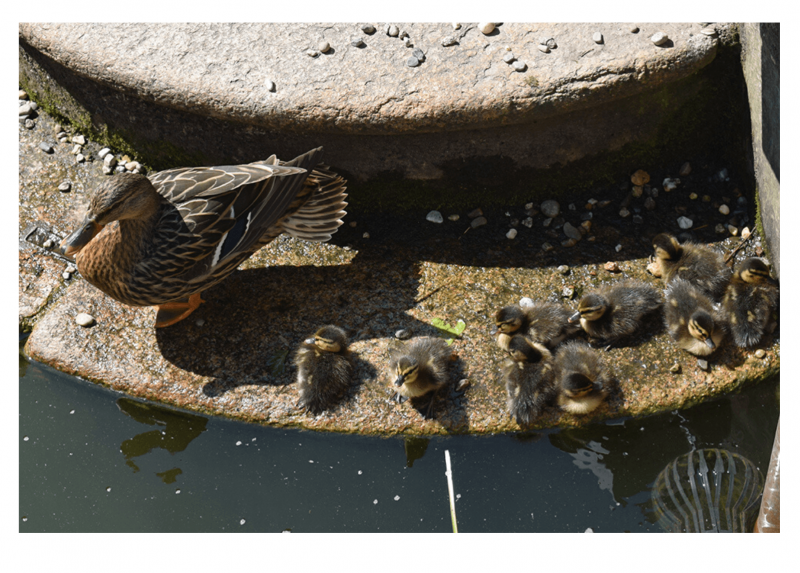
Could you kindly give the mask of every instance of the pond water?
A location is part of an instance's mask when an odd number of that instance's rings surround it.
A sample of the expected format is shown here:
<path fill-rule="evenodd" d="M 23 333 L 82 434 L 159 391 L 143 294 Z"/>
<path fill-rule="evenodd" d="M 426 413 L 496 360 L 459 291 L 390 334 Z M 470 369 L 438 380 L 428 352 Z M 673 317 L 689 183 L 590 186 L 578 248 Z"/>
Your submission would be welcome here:
<path fill-rule="evenodd" d="M 664 465 L 694 448 L 721 447 L 751 459 L 765 474 L 779 414 L 779 382 L 777 378 L 733 395 L 689 409 L 638 419 L 622 419 L 572 430 L 480 437 L 384 438 L 276 429 L 191 414 L 138 401 L 20 357 L 19 396 L 19 531 L 24 532 L 334 532 L 451 532 L 444 451 L 450 451 L 459 532 L 584 532 L 661 532 L 651 508 L 650 488 Z"/>

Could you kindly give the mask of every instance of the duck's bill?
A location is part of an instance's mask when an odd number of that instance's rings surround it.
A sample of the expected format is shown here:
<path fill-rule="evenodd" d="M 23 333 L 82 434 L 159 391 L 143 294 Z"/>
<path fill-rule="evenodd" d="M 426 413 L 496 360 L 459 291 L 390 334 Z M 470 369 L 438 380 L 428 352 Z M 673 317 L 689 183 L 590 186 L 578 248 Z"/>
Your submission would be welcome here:
<path fill-rule="evenodd" d="M 707 346 L 712 349 L 716 348 L 715 347 L 715 344 L 711 338 L 706 338 L 704 341 Z"/>
<path fill-rule="evenodd" d="M 569 318 L 569 322 L 573 324 L 579 322 L 581 316 L 580 312 L 576 312 Z"/>
<path fill-rule="evenodd" d="M 79 252 L 84 247 L 102 230 L 103 226 L 92 219 L 86 219 L 78 229 L 64 239 L 60 244 L 60 250 L 63 255 L 71 256 Z"/>
<path fill-rule="evenodd" d="M 395 379 L 394 384 L 394 385 L 398 387 L 403 386 L 405 380 L 403 376 L 399 376 Z"/>

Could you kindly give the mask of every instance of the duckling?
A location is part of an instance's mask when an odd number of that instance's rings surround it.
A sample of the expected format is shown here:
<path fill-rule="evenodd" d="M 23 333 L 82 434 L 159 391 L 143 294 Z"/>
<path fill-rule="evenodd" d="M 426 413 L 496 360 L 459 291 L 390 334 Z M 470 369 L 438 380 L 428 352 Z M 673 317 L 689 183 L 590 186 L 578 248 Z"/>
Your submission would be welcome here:
<path fill-rule="evenodd" d="M 522 307 L 516 304 L 504 307 L 495 314 L 496 329 L 492 332 L 497 334 L 497 343 L 500 348 L 507 350 L 511 337 L 518 333 L 526 336 L 533 342 L 545 345 L 551 349 L 568 337 L 580 331 L 580 326 L 570 323 L 571 311 L 560 304 L 542 301 L 537 301 L 532 306 Z"/>
<path fill-rule="evenodd" d="M 688 281 L 681 279 L 675 279 L 667 286 L 664 314 L 665 325 L 671 336 L 677 343 L 679 347 L 693 354 L 700 356 L 706 356 L 714 352 L 721 342 L 725 333 L 725 323 L 715 310 L 712 302 L 702 291 Z"/>
<path fill-rule="evenodd" d="M 770 269 L 763 259 L 752 257 L 743 261 L 734 274 L 723 299 L 722 307 L 728 321 L 735 344 L 740 347 L 750 347 L 758 344 L 765 332 L 773 332 L 777 324 L 771 315 L 778 304 L 778 290 L 776 282 L 769 275 Z"/>
<path fill-rule="evenodd" d="M 300 390 L 300 397 L 298 406 L 306 409 L 316 415 L 334 406 L 343 396 L 351 385 L 353 367 L 348 346 L 349 342 L 344 330 L 334 325 L 328 325 L 319 329 L 312 337 L 305 340 L 297 350 L 294 360 L 298 370 L 297 379 Z"/>
<path fill-rule="evenodd" d="M 419 398 L 429 393 L 433 393 L 425 415 L 428 418 L 437 391 L 445 386 L 449 382 L 448 369 L 448 363 L 452 357 L 452 351 L 443 339 L 430 337 L 420 337 L 409 341 L 402 348 L 391 351 L 390 362 L 390 372 L 396 376 L 394 383 L 397 401 L 401 402 L 408 398 L 412 399 Z"/>
<path fill-rule="evenodd" d="M 600 354 L 583 342 L 573 341 L 562 346 L 557 353 L 554 361 L 555 375 L 558 393 L 557 402 L 562 409 L 573 414 L 586 414 L 597 408 L 607 396 L 611 380 L 609 373 L 601 358 Z"/>
<path fill-rule="evenodd" d="M 529 340 L 518 333 L 509 339 L 508 350 L 510 357 L 503 365 L 503 375 L 508 396 L 507 403 L 508 410 L 520 426 L 528 426 L 539 417 L 555 397 L 556 389 L 554 381 L 551 352 L 541 344 Z"/>
<path fill-rule="evenodd" d="M 659 311 L 662 305 L 662 296 L 653 288 L 638 281 L 623 281 L 623 282 L 603 287 L 596 291 L 583 296 L 578 305 L 578 311 L 570 319 L 571 323 L 580 320 L 580 325 L 589 336 L 590 342 L 593 346 L 605 346 L 607 350 L 632 335 L 651 322 L 647 319 L 653 314 Z"/>
<path fill-rule="evenodd" d="M 676 278 L 687 280 L 699 288 L 717 302 L 722 296 L 731 278 L 731 270 L 725 263 L 722 255 L 704 246 L 688 242 L 681 245 L 676 238 L 670 235 L 662 233 L 653 238 L 655 257 L 651 272 L 658 277 L 663 277 L 667 283 Z"/>

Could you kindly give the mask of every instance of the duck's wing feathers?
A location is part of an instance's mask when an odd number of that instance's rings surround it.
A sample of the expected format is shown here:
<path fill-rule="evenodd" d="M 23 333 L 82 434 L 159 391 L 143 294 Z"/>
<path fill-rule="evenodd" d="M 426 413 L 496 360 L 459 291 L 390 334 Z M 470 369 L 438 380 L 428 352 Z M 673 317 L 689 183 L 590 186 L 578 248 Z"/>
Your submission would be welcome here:
<path fill-rule="evenodd" d="M 342 218 L 346 215 L 345 208 L 347 206 L 344 179 L 320 164 L 306 179 L 306 186 L 312 185 L 315 189 L 314 193 L 302 207 L 287 218 L 282 224 L 283 229 L 294 237 L 310 241 L 323 242 L 329 240 L 342 224 Z"/>

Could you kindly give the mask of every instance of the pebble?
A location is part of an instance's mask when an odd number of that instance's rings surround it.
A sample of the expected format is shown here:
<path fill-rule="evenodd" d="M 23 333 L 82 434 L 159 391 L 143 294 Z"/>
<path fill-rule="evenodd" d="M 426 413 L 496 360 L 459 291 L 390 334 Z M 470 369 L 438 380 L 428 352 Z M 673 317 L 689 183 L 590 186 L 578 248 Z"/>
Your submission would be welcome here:
<path fill-rule="evenodd" d="M 399 31 L 398 27 L 394 25 L 390 25 L 387 30 L 387 34 L 392 37 L 396 37 L 399 35 Z"/>
<path fill-rule="evenodd" d="M 35 127 L 35 123 L 34 121 L 30 119 L 26 119 L 24 123 L 24 127 L 29 130 L 34 128 Z"/>
<path fill-rule="evenodd" d="M 75 155 L 79 154 L 82 150 L 82 149 L 81 145 L 75 144 L 77 145 L 74 145 L 71 151 L 72 154 Z"/>
<path fill-rule="evenodd" d="M 685 162 L 681 167 L 679 171 L 679 175 L 684 176 L 688 176 L 691 172 L 691 166 L 689 162 Z"/>
<path fill-rule="evenodd" d="M 447 36 L 443 38 L 442 37 L 441 44 L 444 48 L 445 47 L 451 46 L 457 43 L 456 39 L 452 36 Z"/>
<path fill-rule="evenodd" d="M 86 159 L 84 155 L 79 153 L 76 157 L 76 162 L 79 163 L 83 163 L 85 160 Z"/>
<path fill-rule="evenodd" d="M 728 215 L 730 213 L 730 209 L 726 204 L 722 204 L 719 208 L 719 212 L 724 215 Z"/>
<path fill-rule="evenodd" d="M 718 234 L 724 234 L 726 231 L 726 229 L 724 225 L 720 223 L 721 224 L 717 224 L 715 228 L 715 232 Z"/>
<path fill-rule="evenodd" d="M 27 100 L 29 96 L 28 95 L 24 90 L 19 90 L 19 100 Z"/>
<path fill-rule="evenodd" d="M 486 218 L 481 216 L 474 219 L 471 223 L 471 227 L 474 228 L 484 225 L 488 222 Z"/>
<path fill-rule="evenodd" d="M 413 44 L 410 38 L 411 37 L 405 37 L 403 40 L 405 46 L 407 47 L 411 47 Z"/>
<path fill-rule="evenodd" d="M 117 161 L 116 157 L 112 154 L 108 154 L 103 158 L 103 163 L 109 167 L 113 168 L 117 163 Z"/>
<path fill-rule="evenodd" d="M 468 214 L 468 217 L 472 219 L 482 216 L 483 214 L 482 210 L 479 207 Z"/>
<path fill-rule="evenodd" d="M 323 41 L 318 44 L 317 49 L 320 53 L 326 53 L 330 50 L 330 46 L 329 42 L 325 41 Z"/>
<path fill-rule="evenodd" d="M 592 37 L 593 41 L 598 44 L 602 44 L 604 39 L 603 34 L 599 32 L 595 32 Z"/>
<path fill-rule="evenodd" d="M 563 275 L 567 275 L 568 274 L 570 269 L 569 266 L 565 265 L 561 265 L 557 267 L 557 271 Z"/>
<path fill-rule="evenodd" d="M 77 267 L 72 264 L 68 264 L 65 269 L 65 272 L 72 274 L 76 272 L 77 271 Z"/>
<path fill-rule="evenodd" d="M 351 221 L 349 224 L 350 227 L 355 228 L 357 225 L 357 221 Z"/>
<path fill-rule="evenodd" d="M 365 33 L 369 35 L 370 35 L 374 34 L 376 30 L 374 26 L 370 24 L 366 24 L 361 27 L 361 30 Z"/>
<path fill-rule="evenodd" d="M 568 222 L 566 222 L 563 227 L 563 230 L 566 236 L 576 241 L 578 241 L 583 237 L 578 229 Z"/>
<path fill-rule="evenodd" d="M 681 365 L 677 363 L 676 363 L 672 365 L 669 370 L 673 373 L 679 373 L 681 370 Z"/>
<path fill-rule="evenodd" d="M 628 217 L 630 215 L 630 211 L 626 208 L 622 208 L 619 212 L 619 215 L 624 218 Z"/>
<path fill-rule="evenodd" d="M 452 221 L 457 221 L 460 219 L 460 215 L 456 214 L 451 214 L 453 215 L 448 216 L 448 219 Z"/>
<path fill-rule="evenodd" d="M 697 364 L 699 368 L 705 371 L 707 371 L 709 366 L 708 361 L 703 359 L 697 359 Z"/>
<path fill-rule="evenodd" d="M 728 169 L 724 168 L 718 172 L 717 177 L 719 181 L 724 181 L 728 179 Z"/>
<path fill-rule="evenodd" d="M 457 384 L 456 388 L 456 392 L 460 392 L 466 389 L 470 384 L 470 383 L 469 379 L 461 379 Z"/>
<path fill-rule="evenodd" d="M 594 533 L 592 527 L 591 529 L 590 527 L 586 529 L 584 533 Z"/>
<path fill-rule="evenodd" d="M 687 229 L 691 228 L 693 224 L 692 220 L 684 216 L 682 216 L 677 219 L 678 226 L 682 229 Z"/>
<path fill-rule="evenodd" d="M 549 227 L 553 220 L 553 218 L 546 218 L 545 220 L 544 218 L 543 225 L 545 227 Z"/>
<path fill-rule="evenodd" d="M 508 64 L 512 63 L 515 59 L 515 57 L 512 52 L 506 52 L 503 56 L 503 61 Z"/>
<path fill-rule="evenodd" d="M 98 154 L 99 158 L 104 159 L 111 151 L 108 147 L 101 149 Z"/>
<path fill-rule="evenodd" d="M 577 242 L 575 239 L 569 238 L 569 239 L 562 241 L 561 244 L 564 247 L 568 247 L 566 248 L 573 247 Z"/>
<path fill-rule="evenodd" d="M 53 146 L 49 144 L 43 142 L 39 144 L 39 148 L 43 151 L 48 154 L 53 152 Z"/>
<path fill-rule="evenodd" d="M 554 38 L 550 37 L 541 37 L 538 44 L 546 46 L 550 49 L 554 49 L 558 46 Z"/>
<path fill-rule="evenodd" d="M 717 35 L 717 30 L 712 26 L 708 26 L 701 29 L 701 33 L 708 36 L 712 36 L 712 37 Z"/>
<path fill-rule="evenodd" d="M 48 249 L 53 247 L 54 246 L 54 242 L 52 239 L 48 239 L 43 243 L 43 247 Z"/>
<path fill-rule="evenodd" d="M 312 49 L 308 49 L 310 50 L 307 50 L 306 54 L 311 57 L 314 58 L 318 57 L 320 53 L 319 51 Z"/>
<path fill-rule="evenodd" d="M 371 238 L 370 237 L 369 233 L 367 232 L 365 232 L 362 236 L 362 238 L 367 239 Z"/>
<path fill-rule="evenodd" d="M 198 318 L 195 323 L 198 327 L 202 327 L 205 323 L 205 319 L 201 318 Z"/>
<path fill-rule="evenodd" d="M 512 66 L 516 72 L 522 72 L 527 69 L 527 65 L 523 62 L 518 60 L 512 63 Z"/>
<path fill-rule="evenodd" d="M 512 228 L 506 233 L 506 237 L 509 239 L 514 239 L 517 235 L 518 231 L 514 228 Z"/>
<path fill-rule="evenodd" d="M 134 171 L 138 169 L 141 169 L 141 166 L 139 162 L 134 161 L 130 161 L 125 164 L 125 166 L 126 170 L 130 171 Z"/>
<path fill-rule="evenodd" d="M 639 27 L 634 25 L 630 28 L 630 32 L 635 34 L 639 32 Z"/>
<path fill-rule="evenodd" d="M 104 164 L 102 167 L 102 173 L 106 175 L 108 175 L 112 174 L 114 170 L 111 166 Z"/>
<path fill-rule="evenodd" d="M 620 244 L 617 244 L 615 248 L 616 253 L 617 252 L 620 252 L 623 248 L 624 247 Z"/>
<path fill-rule="evenodd" d="M 691 194 L 690 192 L 689 199 L 691 200 L 695 200 L 699 197 L 698 196 L 696 193 L 692 192 Z"/>
<path fill-rule="evenodd" d="M 71 182 L 67 181 L 63 181 L 58 187 L 58 190 L 62 192 L 69 192 L 71 188 Z"/>
<path fill-rule="evenodd" d="M 631 177 L 631 182 L 635 185 L 642 186 L 650 181 L 650 175 L 645 171 L 639 168 Z"/>
<path fill-rule="evenodd" d="M 407 60 L 406 64 L 410 67 L 415 67 L 419 65 L 420 64 L 419 60 L 415 57 L 414 56 L 410 56 Z"/>
<path fill-rule="evenodd" d="M 609 261 L 604 265 L 604 269 L 609 272 L 616 273 L 616 272 L 620 272 L 620 269 L 617 263 L 613 261 Z"/>
<path fill-rule="evenodd" d="M 526 219 L 522 220 L 522 224 L 528 228 L 531 228 L 533 225 L 533 221 L 532 217 L 527 217 Z"/>
<path fill-rule="evenodd" d="M 442 223 L 443 221 L 443 217 L 441 213 L 438 211 L 434 210 L 432 211 L 431 211 L 427 214 L 426 219 L 427 220 L 434 223 Z"/>
<path fill-rule="evenodd" d="M 265 84 L 267 91 L 271 92 L 275 92 L 276 90 L 276 85 L 273 81 L 269 80 L 266 80 Z"/>
<path fill-rule="evenodd" d="M 658 32 L 650 38 L 653 43 L 658 46 L 662 45 L 669 41 L 668 35 L 662 32 Z"/>
<path fill-rule="evenodd" d="M 80 326 L 87 327 L 92 326 L 95 322 L 94 317 L 86 313 L 78 313 L 75 318 L 75 322 Z"/>
<path fill-rule="evenodd" d="M 425 55 L 423 51 L 419 48 L 414 48 L 412 51 L 412 55 L 417 58 L 420 62 L 424 62 L 425 60 Z"/>
<path fill-rule="evenodd" d="M 351 45 L 355 47 L 360 47 L 364 45 L 363 39 L 359 37 L 352 37 L 350 41 Z"/>
<path fill-rule="evenodd" d="M 494 23 L 490 23 L 486 22 L 488 23 L 479 23 L 478 25 L 478 29 L 485 35 L 487 35 L 491 33 L 495 30 L 495 25 Z"/>
<path fill-rule="evenodd" d="M 534 306 L 534 302 L 531 298 L 527 297 L 524 297 L 519 300 L 519 305 L 523 307 L 532 307 Z"/>
<path fill-rule="evenodd" d="M 540 209 L 542 213 L 547 217 L 552 218 L 556 217 L 560 212 L 560 206 L 558 202 L 554 200 L 546 200 L 541 204 Z"/>
<path fill-rule="evenodd" d="M 751 235 L 751 231 L 748 227 L 744 227 L 741 232 L 741 237 L 742 239 L 746 239 Z"/>
<path fill-rule="evenodd" d="M 643 187 L 638 185 L 634 185 L 631 192 L 632 196 L 636 198 L 641 197 L 643 193 Z"/>
<path fill-rule="evenodd" d="M 411 332 L 405 329 L 401 329 L 396 331 L 394 335 L 397 339 L 404 340 L 409 339 L 411 336 Z"/>
<path fill-rule="evenodd" d="M 668 192 L 675 189 L 680 183 L 680 179 L 676 178 L 665 178 L 662 183 L 664 188 L 665 192 Z"/>
<path fill-rule="evenodd" d="M 24 104 L 19 106 L 19 116 L 24 116 L 30 114 L 32 110 L 30 103 L 30 102 Z"/>
<path fill-rule="evenodd" d="M 542 244 L 542 249 L 544 252 L 548 252 L 552 250 L 554 248 L 550 243 L 546 242 Z"/>
<path fill-rule="evenodd" d="M 461 24 L 459 23 L 452 23 L 453 28 L 456 30 L 460 29 L 461 28 Z"/>
<path fill-rule="evenodd" d="M 755 356 L 760 359 L 765 357 L 766 353 L 763 349 L 759 349 L 755 351 Z"/>
<path fill-rule="evenodd" d="M 572 299 L 572 296 L 573 298 L 575 292 L 575 288 L 572 286 L 567 286 L 562 289 L 561 296 L 565 298 Z"/>
<path fill-rule="evenodd" d="M 86 140 L 84 136 L 82 135 L 76 135 L 71 138 L 71 141 L 76 144 L 80 145 L 84 145 L 86 144 Z"/>
<path fill-rule="evenodd" d="M 738 228 L 732 225 L 728 225 L 728 227 L 727 228 L 729 233 L 733 236 L 737 236 L 739 231 L 738 232 Z"/>
<path fill-rule="evenodd" d="M 545 45 L 540 44 L 536 47 L 542 52 L 545 53 L 549 53 L 550 51 L 549 47 Z"/>
<path fill-rule="evenodd" d="M 656 205 L 655 201 L 652 197 L 648 197 L 645 201 L 644 206 L 646 210 L 651 211 L 655 209 Z"/>

